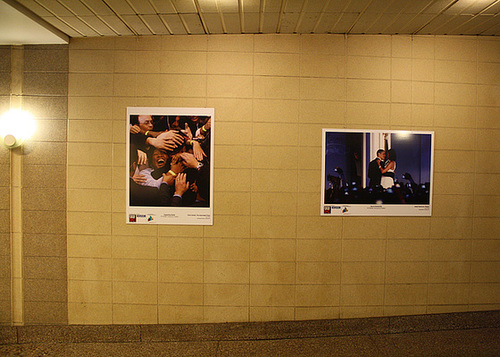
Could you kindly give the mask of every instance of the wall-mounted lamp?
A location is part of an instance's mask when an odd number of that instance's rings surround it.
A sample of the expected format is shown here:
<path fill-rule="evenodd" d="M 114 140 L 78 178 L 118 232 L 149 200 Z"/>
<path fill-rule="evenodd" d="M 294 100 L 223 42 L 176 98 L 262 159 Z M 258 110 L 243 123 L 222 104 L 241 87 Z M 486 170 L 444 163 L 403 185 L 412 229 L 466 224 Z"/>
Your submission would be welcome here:
<path fill-rule="evenodd" d="M 23 110 L 10 110 L 2 115 L 0 118 L 0 139 L 7 148 L 14 148 L 20 146 L 36 132 L 36 124 L 31 113 Z"/>

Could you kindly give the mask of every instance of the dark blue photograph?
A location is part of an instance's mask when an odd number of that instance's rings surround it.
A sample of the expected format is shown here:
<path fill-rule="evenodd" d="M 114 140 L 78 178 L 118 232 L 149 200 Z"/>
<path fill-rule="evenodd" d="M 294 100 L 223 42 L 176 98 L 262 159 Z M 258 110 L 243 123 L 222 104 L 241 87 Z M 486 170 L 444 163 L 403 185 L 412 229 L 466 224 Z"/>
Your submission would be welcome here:
<path fill-rule="evenodd" d="M 324 129 L 323 137 L 322 214 L 327 215 L 430 215 L 433 147 L 433 132 L 389 131 L 334 130 Z"/>

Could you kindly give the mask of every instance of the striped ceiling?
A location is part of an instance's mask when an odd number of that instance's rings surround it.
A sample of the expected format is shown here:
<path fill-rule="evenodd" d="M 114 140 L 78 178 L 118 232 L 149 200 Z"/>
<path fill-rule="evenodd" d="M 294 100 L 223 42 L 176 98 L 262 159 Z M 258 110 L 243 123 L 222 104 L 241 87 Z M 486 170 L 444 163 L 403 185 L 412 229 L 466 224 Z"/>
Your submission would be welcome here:
<path fill-rule="evenodd" d="M 483 35 L 500 35 L 500 0 L 14 0 L 3 0 L 8 3 L 16 3 L 26 8 L 70 37 L 83 37 L 147 35 L 274 33 L 290 34 L 294 33 L 305 34 L 313 33 L 354 34 Z"/>

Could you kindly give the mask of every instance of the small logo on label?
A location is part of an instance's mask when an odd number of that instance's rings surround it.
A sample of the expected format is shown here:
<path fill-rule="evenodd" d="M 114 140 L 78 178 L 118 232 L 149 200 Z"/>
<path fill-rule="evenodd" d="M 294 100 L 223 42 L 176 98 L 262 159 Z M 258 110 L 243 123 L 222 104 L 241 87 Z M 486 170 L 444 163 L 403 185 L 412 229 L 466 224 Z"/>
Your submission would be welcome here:
<path fill-rule="evenodd" d="M 129 217 L 129 222 L 136 222 L 136 215 L 134 214 L 130 214 Z"/>
<path fill-rule="evenodd" d="M 348 211 L 347 207 L 343 207 L 342 212 L 343 213 L 348 213 Z"/>
<path fill-rule="evenodd" d="M 331 213 L 331 206 L 324 206 L 324 213 L 327 214 Z"/>

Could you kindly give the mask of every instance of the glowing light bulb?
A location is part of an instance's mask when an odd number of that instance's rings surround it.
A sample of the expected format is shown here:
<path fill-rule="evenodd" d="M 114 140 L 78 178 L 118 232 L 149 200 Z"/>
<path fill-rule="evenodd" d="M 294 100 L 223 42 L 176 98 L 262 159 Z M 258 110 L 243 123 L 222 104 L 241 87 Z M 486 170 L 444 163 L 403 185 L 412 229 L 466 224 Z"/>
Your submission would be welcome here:
<path fill-rule="evenodd" d="M 2 139 L 5 146 L 12 148 L 22 145 L 26 140 L 33 136 L 36 130 L 36 123 L 31 113 L 21 110 L 15 109 L 17 110 L 11 110 L 3 114 L 0 118 L 0 138 Z"/>

